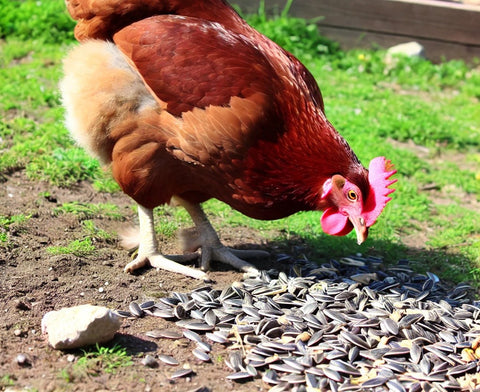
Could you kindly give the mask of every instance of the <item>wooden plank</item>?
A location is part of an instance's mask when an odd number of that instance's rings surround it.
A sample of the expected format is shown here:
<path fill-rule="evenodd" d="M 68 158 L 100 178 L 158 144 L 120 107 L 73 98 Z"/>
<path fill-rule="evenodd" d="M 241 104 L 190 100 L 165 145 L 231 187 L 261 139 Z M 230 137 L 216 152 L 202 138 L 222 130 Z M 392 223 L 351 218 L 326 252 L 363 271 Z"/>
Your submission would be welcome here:
<path fill-rule="evenodd" d="M 443 56 L 448 59 L 453 58 L 462 58 L 468 60 L 479 56 L 480 44 L 480 5 L 467 5 L 435 0 L 321 0 L 317 1 L 301 0 L 294 0 L 289 15 L 311 19 L 317 17 L 322 17 L 318 24 L 323 33 L 328 37 L 339 42 L 343 48 L 364 47 L 374 44 L 383 47 L 389 47 L 398 43 L 416 40 L 426 48 L 427 57 L 435 61 L 440 60 Z M 257 12 L 259 0 L 231 0 L 240 5 L 241 9 L 250 12 Z M 287 0 L 265 0 L 267 12 L 282 10 Z M 358 46 L 351 45 L 358 41 Z"/>
<path fill-rule="evenodd" d="M 341 43 L 341 47 L 345 50 L 352 49 L 370 49 L 376 47 L 385 48 L 414 40 L 424 46 L 426 53 L 426 57 L 433 62 L 437 63 L 449 59 L 462 59 L 469 60 L 475 58 L 480 58 L 480 46 L 466 45 L 436 41 L 400 35 L 387 35 L 379 33 L 369 32 L 361 32 L 357 30 L 353 30 L 331 27 L 320 26 L 320 30 L 323 35 L 337 42 Z"/>
<path fill-rule="evenodd" d="M 404 35 L 448 42 L 455 42 L 466 44 L 480 45 L 480 6 L 459 7 L 459 4 L 440 1 L 421 2 L 405 0 L 323 0 L 318 2 L 296 1 L 292 7 L 292 15 L 324 15 L 324 20 L 319 24 L 331 27 L 338 27 L 342 26 L 346 28 L 395 35 Z"/>

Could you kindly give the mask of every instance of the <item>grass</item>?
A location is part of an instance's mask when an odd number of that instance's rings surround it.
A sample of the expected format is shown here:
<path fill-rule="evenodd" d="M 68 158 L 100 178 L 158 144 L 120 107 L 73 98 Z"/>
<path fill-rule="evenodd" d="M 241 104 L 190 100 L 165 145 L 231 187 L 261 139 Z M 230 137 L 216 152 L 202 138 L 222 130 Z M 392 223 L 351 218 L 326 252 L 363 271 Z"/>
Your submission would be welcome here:
<path fill-rule="evenodd" d="M 127 354 L 126 348 L 123 347 L 117 344 L 112 347 L 107 347 L 96 345 L 92 351 L 88 351 L 82 350 L 84 355 L 77 360 L 77 366 L 87 369 L 91 369 L 95 371 L 100 368 L 107 373 L 115 373 L 118 368 L 122 367 L 131 366 L 133 363 L 131 356 Z"/>
<path fill-rule="evenodd" d="M 117 344 L 111 347 L 105 347 L 97 344 L 89 350 L 82 350 L 83 354 L 78 359 L 72 367 L 63 369 L 58 376 L 68 383 L 74 382 L 75 380 L 84 378 L 85 376 L 96 377 L 103 373 L 115 374 L 120 368 L 127 367 L 133 365 L 132 357 L 127 352 L 125 348 Z"/>
<path fill-rule="evenodd" d="M 0 216 L 0 246 L 8 246 L 8 237 L 10 226 L 14 224 L 20 226 L 29 219 L 31 215 L 19 214 L 18 215 L 6 216 Z"/>
<path fill-rule="evenodd" d="M 0 377 L 0 387 L 4 388 L 9 387 L 15 385 L 15 378 L 12 376 L 8 374 L 6 374 Z"/>
<path fill-rule="evenodd" d="M 369 240 L 363 246 L 357 247 L 353 234 L 343 238 L 329 237 L 322 233 L 319 213 L 300 213 L 286 219 L 273 222 L 255 221 L 244 217 L 218 201 L 206 202 L 206 209 L 217 225 L 250 227 L 271 242 L 281 244 L 297 243 L 305 244 L 310 256 L 321 260 L 358 252 L 384 256 L 387 261 L 413 257 L 419 270 L 429 270 L 455 281 L 469 281 L 478 286 L 480 282 L 480 141 L 480 69 L 477 64 L 468 65 L 461 61 L 450 61 L 435 65 L 424 59 L 395 58 L 389 61 L 382 50 L 341 51 L 337 44 L 319 35 L 314 22 L 287 17 L 288 7 L 273 20 L 262 11 L 247 20 L 301 59 L 317 79 L 324 95 L 327 116 L 349 143 L 365 165 L 375 156 L 384 155 L 393 161 L 398 169 L 396 189 L 393 199 L 370 232 Z M 0 79 L 0 114 L 0 176 L 22 170 L 34 181 L 46 181 L 53 185 L 68 187 L 81 180 L 91 180 L 99 191 L 115 192 L 119 189 L 104 170 L 82 150 L 74 146 L 63 124 L 63 116 L 57 84 L 60 77 L 60 63 L 72 41 L 71 30 L 74 24 L 66 18 L 62 0 L 53 0 L 31 19 L 38 2 L 28 0 L 17 2 L 0 0 L 1 7 L 10 7 L 0 17 Z M 56 213 L 73 213 L 84 221 L 85 239 L 65 247 L 62 251 L 89 251 L 93 238 L 104 236 L 89 220 L 99 216 L 121 220 L 121 213 L 111 206 L 89 205 L 67 203 L 57 208 Z M 190 224 L 185 211 L 160 206 L 157 210 L 157 233 L 168 238 L 172 236 L 178 227 Z M 0 227 L 0 242 L 8 231 L 8 226 Z M 411 240 L 424 235 L 425 242 Z"/>
<path fill-rule="evenodd" d="M 80 257 L 91 255 L 95 253 L 95 246 L 93 245 L 91 237 L 86 236 L 84 239 L 71 241 L 68 245 L 64 246 L 50 246 L 46 248 L 47 253 L 54 255 L 66 255 L 71 254 Z"/>
<path fill-rule="evenodd" d="M 91 203 L 67 202 L 58 207 L 54 209 L 54 214 L 62 214 L 67 213 L 72 214 L 76 216 L 81 220 L 89 219 L 97 217 L 104 217 L 109 219 L 118 220 L 123 220 L 123 215 L 119 211 L 118 206 L 110 203 L 101 203 L 95 204 Z"/>

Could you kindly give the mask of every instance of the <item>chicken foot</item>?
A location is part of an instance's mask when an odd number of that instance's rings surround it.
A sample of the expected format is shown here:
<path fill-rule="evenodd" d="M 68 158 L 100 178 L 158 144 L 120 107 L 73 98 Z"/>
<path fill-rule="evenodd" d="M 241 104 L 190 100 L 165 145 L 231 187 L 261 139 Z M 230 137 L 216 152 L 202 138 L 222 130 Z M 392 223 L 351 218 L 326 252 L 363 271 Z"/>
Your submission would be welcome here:
<path fill-rule="evenodd" d="M 208 280 L 207 274 L 203 271 L 185 266 L 179 263 L 193 260 L 197 255 L 186 255 L 164 256 L 159 253 L 154 227 L 153 211 L 138 204 L 138 210 L 140 230 L 140 239 L 137 256 L 134 260 L 127 264 L 124 270 L 126 272 L 130 272 L 148 265 L 158 269 L 162 269 L 192 277 L 198 279 Z"/>
<path fill-rule="evenodd" d="M 251 264 L 243 260 L 243 258 L 248 258 L 269 257 L 268 252 L 253 250 L 238 250 L 225 247 L 221 242 L 216 232 L 199 204 L 191 203 L 183 199 L 176 197 L 176 202 L 185 208 L 191 217 L 196 227 L 197 232 L 195 236 L 189 236 L 189 243 L 186 251 L 193 252 L 200 248 L 201 250 L 201 269 L 205 271 L 209 270 L 211 261 L 213 260 L 228 264 L 237 269 L 246 273 L 251 274 L 258 275 L 260 271 Z"/>

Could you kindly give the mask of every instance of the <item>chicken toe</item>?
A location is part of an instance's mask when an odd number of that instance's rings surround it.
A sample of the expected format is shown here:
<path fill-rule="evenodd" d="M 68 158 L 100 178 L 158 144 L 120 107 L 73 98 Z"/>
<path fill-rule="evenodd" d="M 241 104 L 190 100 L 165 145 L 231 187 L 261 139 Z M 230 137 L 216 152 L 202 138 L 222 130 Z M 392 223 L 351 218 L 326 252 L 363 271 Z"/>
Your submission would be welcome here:
<path fill-rule="evenodd" d="M 178 263 L 181 262 L 185 262 L 193 260 L 197 258 L 197 255 L 171 256 L 164 256 L 158 253 L 154 253 L 147 256 L 138 255 L 135 259 L 126 265 L 124 271 L 130 273 L 137 269 L 148 266 L 158 269 L 166 270 L 192 277 L 196 279 L 209 280 L 207 274 L 203 271 L 188 267 Z"/>
<path fill-rule="evenodd" d="M 167 256 L 161 255 L 158 251 L 158 245 L 156 240 L 153 219 L 153 211 L 138 204 L 138 210 L 140 227 L 138 252 L 134 260 L 127 264 L 124 271 L 130 273 L 137 269 L 148 266 L 173 272 L 178 273 L 198 279 L 209 280 L 207 274 L 203 271 L 188 267 L 181 264 L 196 259 L 198 255 L 190 254 L 175 256 Z"/>
<path fill-rule="evenodd" d="M 205 271 L 210 270 L 210 261 L 215 260 L 230 265 L 236 269 L 252 275 L 259 275 L 258 269 L 251 264 L 242 259 L 247 258 L 254 258 L 269 257 L 269 253 L 265 251 L 255 250 L 238 250 L 225 247 L 220 241 L 216 232 L 211 225 L 200 205 L 187 202 L 186 200 L 176 198 L 177 202 L 187 210 L 196 226 L 194 230 L 187 230 L 182 232 L 182 239 L 184 250 L 188 252 L 193 252 L 201 248 L 201 269 Z"/>

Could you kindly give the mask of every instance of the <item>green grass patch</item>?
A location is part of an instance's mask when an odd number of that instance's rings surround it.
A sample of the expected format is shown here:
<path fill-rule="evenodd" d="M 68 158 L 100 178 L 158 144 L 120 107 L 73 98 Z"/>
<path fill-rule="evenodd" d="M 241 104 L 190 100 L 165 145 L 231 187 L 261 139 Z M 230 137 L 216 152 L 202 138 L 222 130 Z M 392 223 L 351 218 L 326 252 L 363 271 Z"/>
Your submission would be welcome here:
<path fill-rule="evenodd" d="M 127 349 L 117 344 L 112 347 L 106 347 L 96 344 L 95 348 L 90 351 L 83 350 L 83 355 L 78 360 L 76 364 L 79 368 L 84 368 L 88 373 L 99 374 L 100 370 L 106 373 L 115 373 L 119 368 L 133 365 L 132 357 L 127 354 Z"/>
<path fill-rule="evenodd" d="M 0 9 L 2 9 L 0 16 L 0 39 L 9 36 L 14 36 L 23 39 L 35 39 L 41 42 L 50 43 L 60 43 L 69 40 L 73 40 L 73 29 L 74 23 L 67 12 L 63 1 L 19 0 L 0 0 Z"/>
<path fill-rule="evenodd" d="M 75 240 L 71 242 L 65 246 L 51 246 L 46 248 L 47 253 L 54 255 L 68 255 L 72 254 L 78 257 L 82 257 L 91 255 L 95 253 L 95 248 L 90 237 L 86 237 L 81 240 Z"/>
<path fill-rule="evenodd" d="M 116 220 L 122 220 L 123 216 L 120 212 L 118 206 L 110 203 L 101 203 L 95 204 L 91 203 L 67 202 L 58 207 L 54 209 L 54 214 L 60 214 L 67 213 L 72 214 L 76 216 L 81 220 L 90 219 L 97 217 L 106 218 Z"/>
<path fill-rule="evenodd" d="M 117 344 L 111 347 L 105 347 L 98 344 L 88 350 L 82 350 L 82 354 L 72 366 L 61 370 L 58 377 L 62 379 L 67 383 L 71 383 L 76 381 L 80 381 L 86 377 L 97 377 L 105 373 L 110 374 L 114 374 L 121 368 L 131 366 L 133 365 L 132 357 L 127 353 L 127 349 Z"/>
<path fill-rule="evenodd" d="M 97 227 L 94 222 L 93 220 L 88 219 L 81 222 L 83 230 L 87 236 L 91 238 L 96 241 L 101 241 L 112 242 L 114 239 L 114 235 L 113 235 L 102 229 Z"/>
<path fill-rule="evenodd" d="M 30 215 L 18 214 L 19 215 L 5 216 L 0 215 L 0 246 L 8 246 L 8 238 L 10 226 L 14 224 L 17 226 L 21 226 L 25 222 L 31 217 Z"/>
<path fill-rule="evenodd" d="M 15 385 L 15 381 L 16 381 L 15 377 L 9 374 L 5 374 L 0 377 L 0 387 L 5 388 L 10 387 Z"/>

